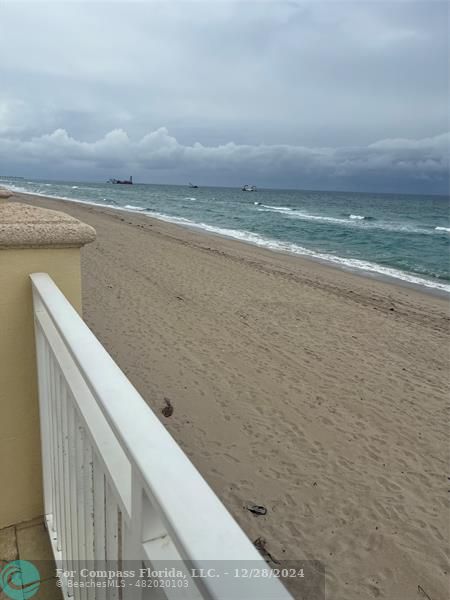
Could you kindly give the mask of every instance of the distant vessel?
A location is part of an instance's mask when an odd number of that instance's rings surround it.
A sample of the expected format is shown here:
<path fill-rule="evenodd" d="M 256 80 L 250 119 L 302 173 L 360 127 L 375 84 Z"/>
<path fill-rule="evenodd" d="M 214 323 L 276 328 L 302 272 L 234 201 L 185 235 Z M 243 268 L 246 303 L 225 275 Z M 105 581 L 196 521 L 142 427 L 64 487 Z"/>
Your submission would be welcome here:
<path fill-rule="evenodd" d="M 128 180 L 121 180 L 113 178 L 109 179 L 107 183 L 118 184 L 126 184 L 131 185 L 133 184 L 132 177 L 131 175 Z"/>
<path fill-rule="evenodd" d="M 200 186 L 191 183 L 190 181 L 189 183 L 189 187 L 192 188 L 196 189 Z"/>
<path fill-rule="evenodd" d="M 250 192 L 257 191 L 257 190 L 256 186 L 252 185 L 245 184 L 241 189 L 243 190 L 241 191 Z"/>

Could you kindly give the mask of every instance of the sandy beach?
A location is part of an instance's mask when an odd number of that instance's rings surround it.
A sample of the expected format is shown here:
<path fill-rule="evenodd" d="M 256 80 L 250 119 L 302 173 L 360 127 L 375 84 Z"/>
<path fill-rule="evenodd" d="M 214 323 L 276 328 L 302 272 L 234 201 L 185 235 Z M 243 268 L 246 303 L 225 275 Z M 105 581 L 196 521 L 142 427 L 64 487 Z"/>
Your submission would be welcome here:
<path fill-rule="evenodd" d="M 326 599 L 444 600 L 448 595 L 449 491 L 448 467 L 449 315 L 447 300 L 414 289 L 359 276 L 304 259 L 270 251 L 130 213 L 79 204 L 16 194 L 15 199 L 67 212 L 97 229 L 97 240 L 82 250 L 84 319 L 253 541 L 261 536 L 277 565 L 286 560 L 320 559 L 326 567 Z M 264 505 L 268 514 L 257 517 L 246 509 L 247 504 Z M 173 405 L 173 414 L 167 418 L 161 413 L 167 399 Z M 294 580 L 286 583 L 295 597 L 298 592 Z"/>

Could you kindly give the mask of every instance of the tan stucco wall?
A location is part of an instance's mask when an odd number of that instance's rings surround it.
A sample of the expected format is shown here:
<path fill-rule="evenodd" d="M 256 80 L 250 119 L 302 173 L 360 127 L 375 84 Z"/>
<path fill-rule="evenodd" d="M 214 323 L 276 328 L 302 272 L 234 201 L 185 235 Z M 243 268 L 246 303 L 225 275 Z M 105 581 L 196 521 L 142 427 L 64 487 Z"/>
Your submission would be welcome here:
<path fill-rule="evenodd" d="M 47 272 L 75 308 L 81 313 L 80 248 L 23 248 L 0 249 L 0 529 L 8 525 L 33 518 L 43 513 L 41 456 L 40 448 L 39 418 L 31 284 L 29 275 L 34 272 Z"/>

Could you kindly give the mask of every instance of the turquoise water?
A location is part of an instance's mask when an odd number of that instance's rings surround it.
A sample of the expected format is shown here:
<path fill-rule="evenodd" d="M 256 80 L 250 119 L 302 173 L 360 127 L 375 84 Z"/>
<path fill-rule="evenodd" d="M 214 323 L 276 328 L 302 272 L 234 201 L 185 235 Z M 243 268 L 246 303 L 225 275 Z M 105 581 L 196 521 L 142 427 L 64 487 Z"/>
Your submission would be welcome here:
<path fill-rule="evenodd" d="M 6 182 L 1 184 L 22 191 L 95 203 L 146 214 L 186 226 L 193 226 L 276 250 L 318 258 L 345 268 L 391 277 L 429 288 L 450 292 L 450 263 L 449 259 L 450 227 L 449 197 L 436 196 L 281 190 L 259 190 L 255 192 L 244 192 L 239 189 L 203 187 L 196 189 L 181 186 L 136 184 L 132 186 L 71 182 L 33 181 Z"/>

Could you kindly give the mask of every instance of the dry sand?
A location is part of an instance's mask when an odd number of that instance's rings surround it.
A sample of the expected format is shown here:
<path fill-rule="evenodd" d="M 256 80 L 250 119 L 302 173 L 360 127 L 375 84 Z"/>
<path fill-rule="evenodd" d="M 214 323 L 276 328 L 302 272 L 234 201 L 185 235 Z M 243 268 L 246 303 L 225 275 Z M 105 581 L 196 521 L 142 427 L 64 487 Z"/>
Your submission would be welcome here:
<path fill-rule="evenodd" d="M 326 566 L 327 599 L 443 600 L 448 597 L 448 456 L 449 317 L 447 301 L 410 289 L 339 271 L 314 262 L 267 251 L 140 216 L 26 196 L 21 200 L 63 210 L 96 227 L 98 238 L 82 252 L 85 319 L 253 541 L 262 535 L 274 559 L 321 559 Z M 243 507 L 249 502 L 266 506 L 268 515 L 256 517 Z M 166 397 L 174 406 L 173 416 L 165 418 L 161 413 Z M 289 583 L 291 591 L 298 596 L 294 583 Z"/>

